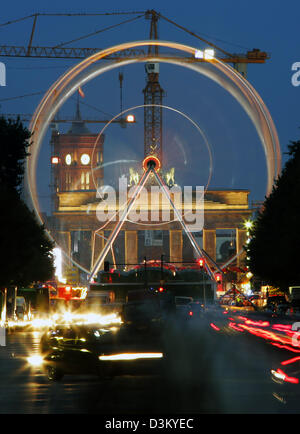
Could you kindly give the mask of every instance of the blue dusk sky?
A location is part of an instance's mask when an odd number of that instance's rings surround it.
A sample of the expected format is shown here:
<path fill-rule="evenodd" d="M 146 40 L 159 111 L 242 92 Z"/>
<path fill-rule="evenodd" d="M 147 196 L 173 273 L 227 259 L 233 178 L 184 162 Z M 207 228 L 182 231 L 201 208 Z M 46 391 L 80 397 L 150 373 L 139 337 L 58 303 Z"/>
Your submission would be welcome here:
<path fill-rule="evenodd" d="M 249 65 L 247 78 L 263 99 L 270 112 L 277 130 L 284 162 L 289 141 L 300 139 L 300 87 L 292 85 L 292 65 L 300 60 L 300 46 L 299 25 L 300 3 L 294 1 L 236 0 L 201 2 L 187 0 L 183 2 L 159 1 L 99 2 L 88 0 L 82 3 L 77 0 L 44 2 L 29 0 L 25 2 L 5 2 L 1 9 L 0 30 L 1 45 L 27 46 L 29 42 L 33 17 L 6 26 L 5 23 L 37 13 L 84 13 L 141 12 L 151 8 L 230 53 L 244 53 L 256 47 L 270 55 L 266 63 Z M 182 185 L 206 185 L 209 177 L 210 165 L 207 148 L 201 134 L 184 115 L 190 117 L 204 133 L 213 156 L 212 176 L 208 188 L 250 189 L 250 200 L 264 200 L 266 186 L 266 165 L 263 149 L 253 125 L 239 104 L 221 86 L 194 72 L 171 64 L 160 64 L 160 83 L 165 92 L 163 104 L 171 108 L 163 109 L 163 151 L 166 168 L 175 167 L 175 180 Z M 113 15 L 70 17 L 64 16 L 39 16 L 32 45 L 52 47 L 69 41 L 68 47 L 90 47 L 105 48 L 124 42 L 149 39 L 150 21 L 145 19 L 141 13 L 142 17 L 130 23 L 105 31 L 99 31 L 134 17 L 130 15 Z M 6 86 L 0 87 L 0 112 L 6 113 L 32 114 L 42 97 L 52 83 L 68 69 L 81 60 L 75 59 L 53 59 L 1 57 L 6 69 Z M 120 113 L 120 99 L 119 72 L 123 72 L 123 109 L 129 109 L 143 104 L 143 91 L 146 81 L 144 65 L 140 63 L 115 69 L 88 83 L 84 88 L 85 97 L 80 99 L 80 109 L 83 118 L 110 119 Z M 111 186 L 120 175 L 128 173 L 129 164 L 126 160 L 135 161 L 138 168 L 143 157 L 143 107 L 133 110 L 138 123 L 125 129 L 116 124 L 111 126 L 105 131 L 105 162 L 124 161 L 109 165 L 105 172 L 105 182 Z M 158 24 L 159 39 L 178 42 L 201 48 L 206 44 L 161 19 Z M 46 211 L 49 194 L 49 132 L 42 149 L 39 165 L 40 195 Z M 60 118 L 74 116 L 77 98 L 73 96 L 60 110 Z M 94 133 L 99 132 L 100 124 L 92 124 L 87 127 Z M 61 133 L 70 126 L 60 126 Z M 85 38 L 80 38 L 97 31 L 95 35 Z"/>

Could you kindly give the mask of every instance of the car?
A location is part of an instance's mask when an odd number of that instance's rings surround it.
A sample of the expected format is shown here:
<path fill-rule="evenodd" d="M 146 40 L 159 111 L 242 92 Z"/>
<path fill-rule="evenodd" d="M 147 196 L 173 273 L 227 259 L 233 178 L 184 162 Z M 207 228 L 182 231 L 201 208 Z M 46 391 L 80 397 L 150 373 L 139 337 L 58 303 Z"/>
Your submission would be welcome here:
<path fill-rule="evenodd" d="M 15 313 L 18 320 L 22 320 L 22 321 L 26 318 L 26 314 L 27 310 L 25 298 L 20 296 L 17 296 L 16 299 L 16 308 Z"/>
<path fill-rule="evenodd" d="M 117 375 L 132 374 L 158 374 L 164 366 L 164 354 L 160 338 L 159 332 L 153 330 L 147 326 L 143 327 L 124 324 L 118 330 L 105 329 L 95 325 L 58 325 L 50 329 L 42 336 L 40 347 L 43 362 L 42 367 L 50 381 L 58 381 L 66 374 L 95 375 L 101 378 L 112 378 Z"/>
<path fill-rule="evenodd" d="M 151 323 L 160 326 L 162 322 L 163 314 L 158 298 L 153 299 L 137 300 L 128 302 L 123 305 L 121 312 L 121 316 L 123 320 L 129 325 L 134 324 L 138 327 L 144 327 L 150 325 Z"/>
<path fill-rule="evenodd" d="M 205 312 L 205 307 L 204 302 L 198 301 L 194 301 L 196 302 L 192 302 L 188 305 L 187 318 L 192 319 L 198 319 L 202 317 Z"/>
<path fill-rule="evenodd" d="M 186 319 L 188 315 L 189 309 L 189 304 L 193 302 L 193 298 L 192 297 L 184 296 L 175 296 L 176 316 L 179 319 Z"/>
<path fill-rule="evenodd" d="M 193 302 L 193 298 L 188 296 L 175 296 L 175 302 L 176 306 L 184 306 L 192 302 Z"/>
<path fill-rule="evenodd" d="M 277 364 L 271 371 L 271 377 L 273 384 L 273 395 L 277 400 L 286 405 L 296 405 L 298 410 L 300 395 L 300 361 L 299 357 L 293 357 L 282 362 Z"/>

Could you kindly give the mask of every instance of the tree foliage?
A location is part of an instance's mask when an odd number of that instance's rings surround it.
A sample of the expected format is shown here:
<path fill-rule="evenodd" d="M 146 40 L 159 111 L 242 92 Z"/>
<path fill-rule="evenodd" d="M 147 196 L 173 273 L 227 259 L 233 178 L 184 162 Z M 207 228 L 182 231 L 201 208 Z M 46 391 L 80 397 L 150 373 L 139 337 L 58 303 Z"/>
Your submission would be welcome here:
<path fill-rule="evenodd" d="M 25 159 L 28 154 L 30 132 L 23 126 L 19 120 L 13 121 L 0 118 L 0 192 L 1 202 L 0 225 L 0 250 L 1 254 L 0 269 L 0 287 L 27 285 L 35 281 L 41 281 L 51 278 L 53 271 L 53 258 L 51 252 L 53 245 L 46 235 L 44 227 L 40 225 L 34 214 L 21 199 L 20 194 L 24 171 L 24 165 Z"/>
<path fill-rule="evenodd" d="M 288 147 L 288 152 L 289 158 L 276 182 L 270 195 L 266 198 L 262 209 L 259 213 L 257 218 L 250 232 L 251 239 L 246 248 L 249 268 L 254 275 L 269 284 L 286 290 L 290 286 L 300 284 L 300 269 L 299 265 L 300 253 L 300 232 L 299 228 L 300 218 L 300 141 L 292 141 Z"/>
<path fill-rule="evenodd" d="M 23 179 L 24 171 L 24 163 L 25 159 L 28 155 L 28 149 L 30 145 L 29 141 L 30 137 L 30 132 L 25 128 L 23 126 L 19 119 L 13 121 L 9 119 L 7 121 L 4 117 L 0 117 L 0 151 L 1 149 L 0 158 L 0 185 L 4 185 L 8 188 L 14 188 L 19 190 Z"/>

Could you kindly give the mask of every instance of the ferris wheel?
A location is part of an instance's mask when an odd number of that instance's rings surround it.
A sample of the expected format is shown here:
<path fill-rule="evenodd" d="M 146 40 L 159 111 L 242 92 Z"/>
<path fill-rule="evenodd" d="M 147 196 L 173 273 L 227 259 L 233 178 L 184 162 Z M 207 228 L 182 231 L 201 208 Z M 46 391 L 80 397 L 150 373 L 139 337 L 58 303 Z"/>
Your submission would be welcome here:
<path fill-rule="evenodd" d="M 118 68 L 130 65 L 145 63 L 148 81 L 144 91 L 144 104 L 135 105 L 114 116 L 94 138 L 87 147 L 91 152 L 83 152 L 81 156 L 77 156 L 81 169 L 80 190 L 90 190 L 90 186 L 96 187 L 89 194 L 89 206 L 84 210 L 86 214 L 97 216 L 97 208 L 107 193 L 97 182 L 97 172 L 105 166 L 98 164 L 101 158 L 101 145 L 111 124 L 117 119 L 140 109 L 144 111 L 144 152 L 142 158 L 136 161 L 139 173 L 131 172 L 133 183 L 131 196 L 119 202 L 118 208 L 104 204 L 109 213 L 110 233 L 100 248 L 96 250 L 97 236 L 106 226 L 94 220 L 93 227 L 94 237 L 91 244 L 93 259 L 87 267 L 72 257 L 67 258 L 89 275 L 89 280 L 93 279 L 102 266 L 107 255 L 113 248 L 116 239 L 131 212 L 138 203 L 141 210 L 143 205 L 140 199 L 146 186 L 152 187 L 156 184 L 172 212 L 173 218 L 184 232 L 197 256 L 204 257 L 207 271 L 212 279 L 228 264 L 218 264 L 208 252 L 198 244 L 194 236 L 195 231 L 188 225 L 169 188 L 174 186 L 174 172 L 170 171 L 164 173 L 165 162 L 163 148 L 161 119 L 163 110 L 176 114 L 179 118 L 189 122 L 201 137 L 206 147 L 208 158 L 208 174 L 204 188 L 199 194 L 204 201 L 204 193 L 208 187 L 213 168 L 211 146 L 200 126 L 185 113 L 176 108 L 162 104 L 163 91 L 158 81 L 158 65 L 167 64 L 190 70 L 216 83 L 228 92 L 240 105 L 252 122 L 263 147 L 267 170 L 266 195 L 270 194 L 274 181 L 280 172 L 280 148 L 275 126 L 269 112 L 262 99 L 250 83 L 238 72 L 209 53 L 198 53 L 200 49 L 175 42 L 152 40 L 145 40 L 120 44 L 95 53 L 68 70 L 47 91 L 36 110 L 30 124 L 30 129 L 33 135 L 33 142 L 27 162 L 27 183 L 33 208 L 40 222 L 45 224 L 49 237 L 64 250 L 65 255 L 70 255 L 54 230 L 45 219 L 38 200 L 37 169 L 39 154 L 49 126 L 58 111 L 73 94 L 93 80 Z M 117 61 L 101 62 L 116 53 L 124 53 L 128 50 L 142 47 L 168 48 L 172 53 L 158 53 L 158 50 L 149 50 L 147 55 L 137 52 L 129 57 L 119 57 Z M 73 196 L 57 192 L 63 208 L 70 201 L 75 200 Z M 71 152 L 64 157 L 64 162 L 70 169 L 74 167 Z M 113 225 L 115 214 L 119 214 L 117 222 Z M 153 228 L 155 224 L 151 220 L 148 227 Z M 239 250 L 232 260 L 243 252 Z M 82 216 L 82 229 L 86 224 Z M 70 207 L 70 220 L 72 220 L 72 211 Z"/>

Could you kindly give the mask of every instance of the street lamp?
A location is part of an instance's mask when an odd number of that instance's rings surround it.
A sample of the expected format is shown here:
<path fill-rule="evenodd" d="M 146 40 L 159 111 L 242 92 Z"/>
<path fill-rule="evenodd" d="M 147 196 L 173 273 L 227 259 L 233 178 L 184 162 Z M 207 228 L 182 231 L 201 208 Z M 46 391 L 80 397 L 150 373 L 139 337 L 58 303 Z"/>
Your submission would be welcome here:
<path fill-rule="evenodd" d="M 253 227 L 253 221 L 249 220 L 246 220 L 244 223 L 244 227 L 249 230 L 250 229 Z"/>

